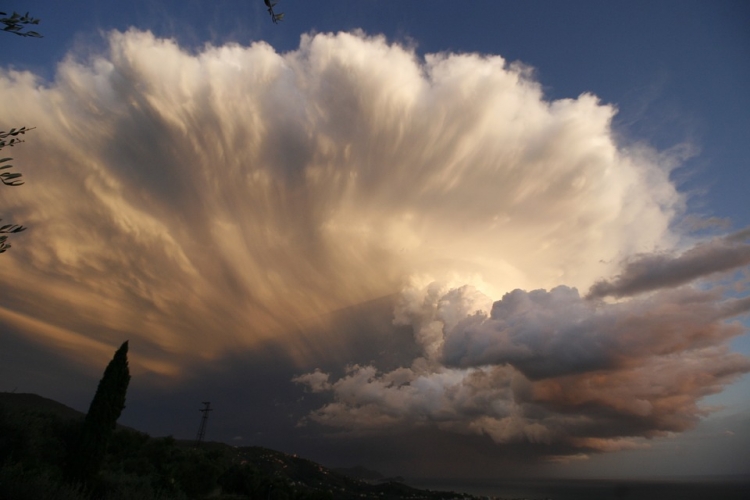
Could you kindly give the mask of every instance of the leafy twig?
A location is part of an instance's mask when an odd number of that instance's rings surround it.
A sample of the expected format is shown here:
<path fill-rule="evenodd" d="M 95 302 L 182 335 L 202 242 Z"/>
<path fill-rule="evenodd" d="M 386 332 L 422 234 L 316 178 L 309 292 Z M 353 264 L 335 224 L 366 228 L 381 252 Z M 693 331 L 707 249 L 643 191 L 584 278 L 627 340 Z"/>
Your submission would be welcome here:
<path fill-rule="evenodd" d="M 13 224 L 8 224 L 0 226 L 0 253 L 3 253 L 12 246 L 6 242 L 8 238 L 7 234 L 11 234 L 20 232 L 25 230 L 27 228 L 21 225 Z"/>
<path fill-rule="evenodd" d="M 16 136 L 24 134 L 28 131 L 32 130 L 36 127 L 26 128 L 28 127 L 21 127 L 20 129 L 12 128 L 8 132 L 0 131 L 0 150 L 5 146 L 11 147 L 21 142 L 25 142 Z"/>
<path fill-rule="evenodd" d="M 23 31 L 25 25 L 38 25 L 41 20 L 30 17 L 28 11 L 25 15 L 21 15 L 16 12 L 9 16 L 4 12 L 0 12 L 0 16 L 5 16 L 0 19 L 0 24 L 4 24 L 6 26 L 1 30 L 25 37 L 29 37 L 42 38 L 42 35 L 35 31 Z"/>

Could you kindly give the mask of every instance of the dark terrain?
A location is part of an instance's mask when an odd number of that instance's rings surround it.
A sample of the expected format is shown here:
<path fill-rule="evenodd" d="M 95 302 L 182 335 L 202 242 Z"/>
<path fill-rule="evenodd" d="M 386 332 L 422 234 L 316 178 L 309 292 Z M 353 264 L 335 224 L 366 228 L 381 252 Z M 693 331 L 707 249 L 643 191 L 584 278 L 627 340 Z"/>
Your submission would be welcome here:
<path fill-rule="evenodd" d="M 62 473 L 68 449 L 85 415 L 58 402 L 33 394 L 0 393 L 0 498 L 4 500 L 58 498 L 74 500 L 89 498 L 119 499 L 130 498 L 150 499 L 197 498 L 239 499 L 244 498 L 312 500 L 390 499 L 439 500 L 457 498 L 476 498 L 465 494 L 417 489 L 359 467 L 337 471 L 299 457 L 260 447 L 233 447 L 223 443 L 207 442 L 196 448 L 193 441 L 179 441 L 170 437 L 156 438 L 126 427 L 118 426 L 109 445 L 103 469 L 94 489 L 65 484 Z"/>
<path fill-rule="evenodd" d="M 523 479 L 487 482 L 448 480 L 420 483 L 421 490 L 405 484 L 403 478 L 387 478 L 363 467 L 331 469 L 300 457 L 261 447 L 234 447 L 223 443 L 207 442 L 196 448 L 193 441 L 151 437 L 134 429 L 119 426 L 110 443 L 98 484 L 92 488 L 66 484 L 61 474 L 67 451 L 85 415 L 58 402 L 33 394 L 0 393 L 0 500 L 123 500 L 135 498 L 142 500 L 198 499 L 237 500 L 241 499 L 288 500 L 412 499 L 417 500 L 475 499 L 482 498 L 574 500 L 672 500 L 743 500 L 750 497 L 750 478 L 658 480 L 651 481 Z M 465 491 L 474 494 L 454 493 L 449 490 Z"/>

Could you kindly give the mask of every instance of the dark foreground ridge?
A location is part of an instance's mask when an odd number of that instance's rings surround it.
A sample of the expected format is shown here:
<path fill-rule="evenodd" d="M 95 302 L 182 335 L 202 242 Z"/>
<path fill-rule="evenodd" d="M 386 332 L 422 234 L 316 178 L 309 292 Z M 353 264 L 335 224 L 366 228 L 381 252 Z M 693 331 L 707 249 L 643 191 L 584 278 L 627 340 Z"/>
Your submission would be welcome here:
<path fill-rule="evenodd" d="M 513 480 L 490 484 L 447 482 L 429 484 L 431 490 L 414 488 L 403 483 L 401 478 L 388 478 L 362 467 L 330 469 L 307 459 L 261 447 L 235 447 L 222 443 L 208 442 L 195 449 L 193 441 L 179 441 L 171 437 L 154 438 L 133 429 L 119 426 L 110 440 L 105 459 L 94 483 L 83 486 L 66 481 L 63 471 L 84 420 L 84 414 L 52 400 L 33 394 L 0 393 L 0 500 L 180 500 L 209 498 L 219 500 L 259 499 L 266 500 L 446 500 L 450 499 L 579 500 L 586 499 L 609 500 L 706 500 L 710 499 L 743 500 L 750 497 L 750 478 L 744 476 L 731 481 L 671 482 L 667 481 Z M 452 489 L 471 491 L 474 495 L 444 491 Z"/>
<path fill-rule="evenodd" d="M 56 401 L 35 394 L 27 393 L 18 393 L 0 392 L 0 405 L 4 405 L 9 409 L 20 411 L 26 411 L 47 413 L 55 415 L 63 419 L 71 420 L 74 419 L 83 419 L 85 414 Z"/>
<path fill-rule="evenodd" d="M 118 427 L 109 443 L 105 459 L 95 483 L 83 485 L 66 482 L 63 471 L 71 459 L 70 451 L 83 426 L 84 414 L 52 400 L 33 394 L 0 393 L 0 499 L 11 500 L 32 498 L 36 500 L 55 499 L 72 500 L 137 498 L 141 500 L 204 498 L 224 500 L 254 499 L 297 500 L 404 499 L 423 500 L 474 499 L 471 495 L 451 492 L 422 490 L 375 475 L 367 480 L 351 477 L 362 473 L 363 469 L 332 470 L 309 460 L 261 447 L 235 447 L 222 443 L 208 442 L 195 449 L 193 441 L 179 441 L 172 438 L 154 438 L 130 428 Z"/>
<path fill-rule="evenodd" d="M 416 489 L 400 482 L 389 480 L 372 482 L 358 479 L 326 467 L 309 460 L 261 447 L 233 448 L 235 459 L 242 463 L 252 464 L 265 476 L 289 480 L 295 485 L 311 491 L 328 492 L 333 499 L 361 498 L 366 499 L 435 499 L 452 499 L 457 498 L 470 499 L 475 497 L 464 494 Z"/>

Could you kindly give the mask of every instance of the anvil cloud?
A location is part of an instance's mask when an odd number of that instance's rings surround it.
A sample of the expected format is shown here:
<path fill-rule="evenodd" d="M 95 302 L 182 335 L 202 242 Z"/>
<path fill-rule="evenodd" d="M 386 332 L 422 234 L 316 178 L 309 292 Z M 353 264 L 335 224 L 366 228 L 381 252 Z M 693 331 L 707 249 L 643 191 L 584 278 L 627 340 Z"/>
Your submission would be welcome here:
<path fill-rule="evenodd" d="M 329 312 L 400 292 L 395 322 L 412 326 L 423 356 L 399 370 L 382 374 L 373 366 L 357 366 L 338 381 L 319 371 L 297 377 L 313 390 L 333 393 L 334 401 L 311 414 L 309 419 L 353 432 L 426 422 L 450 431 L 490 435 L 497 442 L 563 443 L 558 451 L 632 446 L 625 438 L 686 429 L 698 416 L 697 399 L 722 387 L 748 368 L 745 359 L 726 350 L 724 342 L 742 329 L 726 322 L 725 303 L 718 292 L 686 288 L 697 275 L 678 266 L 666 291 L 644 278 L 650 268 L 668 269 L 658 258 L 620 268 L 657 250 L 663 256 L 680 249 L 680 236 L 669 228 L 684 211 L 684 198 L 669 179 L 676 157 L 644 147 L 620 144 L 611 128 L 616 109 L 587 93 L 571 99 L 547 100 L 531 69 L 496 56 L 443 53 L 420 57 L 411 49 L 360 33 L 304 35 L 298 49 L 281 55 L 267 44 L 210 46 L 191 52 L 145 31 L 110 32 L 106 50 L 71 54 L 59 65 L 54 82 L 4 68 L 0 74 L 3 116 L 8 123 L 37 127 L 13 153 L 26 178 L 26 186 L 4 190 L 0 213 L 31 228 L 15 239 L 0 268 L 0 321 L 8 329 L 81 360 L 98 358 L 129 337 L 136 370 L 179 377 L 190 364 L 275 342 L 302 366 L 314 365 L 316 353 L 337 349 L 337 332 L 320 325 Z M 685 250 L 678 263 L 702 262 L 704 253 L 723 250 L 737 256 L 730 266 L 708 266 L 713 273 L 746 264 L 746 244 L 724 240 Z M 605 297 L 628 297 L 632 291 L 655 291 L 655 297 L 610 304 Z M 594 285 L 587 300 L 577 293 Z"/>

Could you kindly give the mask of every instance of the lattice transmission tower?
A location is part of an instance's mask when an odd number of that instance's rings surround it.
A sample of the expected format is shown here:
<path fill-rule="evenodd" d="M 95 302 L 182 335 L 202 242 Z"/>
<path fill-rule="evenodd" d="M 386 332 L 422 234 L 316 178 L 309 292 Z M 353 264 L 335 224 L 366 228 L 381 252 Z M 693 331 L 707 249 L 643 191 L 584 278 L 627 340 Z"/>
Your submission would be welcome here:
<path fill-rule="evenodd" d="M 210 407 L 210 402 L 203 402 L 204 408 L 199 410 L 202 414 L 201 422 L 199 428 L 196 439 L 196 443 L 195 446 L 198 447 L 200 446 L 205 436 L 206 431 L 209 412 L 213 410 Z"/>

